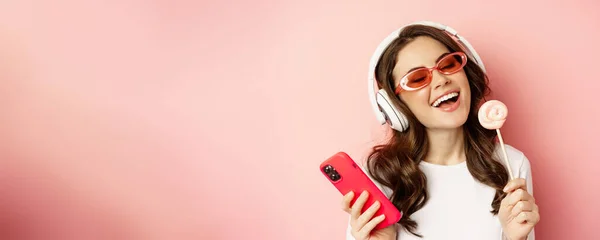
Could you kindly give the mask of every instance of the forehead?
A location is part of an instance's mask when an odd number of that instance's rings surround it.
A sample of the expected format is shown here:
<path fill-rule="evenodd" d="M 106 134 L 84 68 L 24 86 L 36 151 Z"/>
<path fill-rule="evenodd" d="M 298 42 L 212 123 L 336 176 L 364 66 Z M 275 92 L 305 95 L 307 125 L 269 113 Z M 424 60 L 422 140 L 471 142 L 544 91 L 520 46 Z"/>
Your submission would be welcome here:
<path fill-rule="evenodd" d="M 394 76 L 401 76 L 407 73 L 412 68 L 425 66 L 430 67 L 434 66 L 438 57 L 443 54 L 449 52 L 445 45 L 438 41 L 430 37 L 424 36 L 419 36 L 402 48 L 397 55 L 396 64 L 393 71 Z"/>

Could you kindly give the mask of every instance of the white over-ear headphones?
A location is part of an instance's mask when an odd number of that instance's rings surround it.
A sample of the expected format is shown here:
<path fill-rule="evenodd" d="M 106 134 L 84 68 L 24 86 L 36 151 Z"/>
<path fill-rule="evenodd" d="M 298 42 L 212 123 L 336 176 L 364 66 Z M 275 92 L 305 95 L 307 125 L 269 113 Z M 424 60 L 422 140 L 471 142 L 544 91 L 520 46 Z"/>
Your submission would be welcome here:
<path fill-rule="evenodd" d="M 445 32 L 455 39 L 456 42 L 463 48 L 469 59 L 474 61 L 485 72 L 486 71 L 483 63 L 475 50 L 468 41 L 459 35 L 454 29 L 439 23 L 427 21 L 419 21 L 411 23 L 400 28 L 390 34 L 379 44 L 370 60 L 368 79 L 369 98 L 377 119 L 382 125 L 388 122 L 391 128 L 401 132 L 405 131 L 409 126 L 408 120 L 406 116 L 394 106 L 391 98 L 384 89 L 379 89 L 375 92 L 375 69 L 381 56 L 391 43 L 391 42 L 397 38 L 404 28 L 415 25 L 422 25 L 434 27 Z"/>

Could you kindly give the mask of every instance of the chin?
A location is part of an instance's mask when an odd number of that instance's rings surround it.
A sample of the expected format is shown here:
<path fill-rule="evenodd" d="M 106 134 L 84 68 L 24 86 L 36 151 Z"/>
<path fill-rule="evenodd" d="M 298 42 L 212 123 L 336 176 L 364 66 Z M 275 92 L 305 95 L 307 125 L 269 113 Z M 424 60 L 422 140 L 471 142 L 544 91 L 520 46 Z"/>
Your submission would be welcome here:
<path fill-rule="evenodd" d="M 454 122 L 446 122 L 439 124 L 438 129 L 453 129 L 462 128 L 464 124 L 467 121 L 458 121 Z"/>
<path fill-rule="evenodd" d="M 428 129 L 447 129 L 445 130 L 460 128 L 465 124 L 466 120 L 466 118 L 465 117 L 464 121 L 461 119 L 451 119 L 445 118 L 447 119 L 442 119 L 431 121 L 433 122 L 423 123 L 423 125 Z"/>
<path fill-rule="evenodd" d="M 429 128 L 434 129 L 452 129 L 461 128 L 467 121 L 468 117 L 467 113 L 465 113 L 461 111 L 462 112 L 456 112 L 450 116 L 446 115 L 442 116 L 437 116 L 431 119 L 437 119 L 433 121 L 435 122 L 431 122 L 425 127 Z"/>

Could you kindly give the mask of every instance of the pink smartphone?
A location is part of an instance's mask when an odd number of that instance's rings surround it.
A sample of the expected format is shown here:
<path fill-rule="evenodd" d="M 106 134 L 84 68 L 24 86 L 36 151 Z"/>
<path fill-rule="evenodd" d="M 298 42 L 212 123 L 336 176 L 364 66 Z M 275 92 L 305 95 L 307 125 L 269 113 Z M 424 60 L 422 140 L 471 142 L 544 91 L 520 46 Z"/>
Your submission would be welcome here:
<path fill-rule="evenodd" d="M 361 193 L 365 190 L 369 193 L 369 197 L 360 213 L 365 211 L 376 201 L 380 202 L 380 207 L 373 217 L 385 214 L 385 219 L 374 228 L 378 230 L 389 226 L 399 221 L 402 216 L 402 214 L 366 174 L 362 170 L 353 160 L 349 155 L 343 152 L 338 152 L 320 164 L 320 170 L 341 194 L 344 195 L 351 191 L 355 192 L 354 198 L 351 202 L 351 206 L 357 200 Z"/>

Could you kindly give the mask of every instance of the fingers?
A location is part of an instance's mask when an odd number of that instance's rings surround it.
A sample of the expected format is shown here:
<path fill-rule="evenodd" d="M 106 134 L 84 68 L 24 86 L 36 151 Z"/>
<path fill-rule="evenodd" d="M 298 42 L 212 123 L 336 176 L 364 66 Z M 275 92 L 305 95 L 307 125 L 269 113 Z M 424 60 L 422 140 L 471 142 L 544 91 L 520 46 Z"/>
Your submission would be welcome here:
<path fill-rule="evenodd" d="M 368 191 L 363 191 L 353 204 L 350 206 L 352 200 L 354 196 L 354 192 L 350 192 L 344 195 L 342 202 L 342 208 L 347 212 L 351 213 L 351 219 L 350 223 L 352 230 L 352 235 L 357 239 L 367 239 L 375 227 L 385 219 L 385 215 L 382 214 L 378 216 L 374 217 L 376 212 L 380 209 L 381 205 L 380 201 L 375 201 L 372 205 L 363 212 L 362 211 L 367 200 L 369 196 Z"/>
<path fill-rule="evenodd" d="M 354 196 L 354 192 L 352 190 L 345 195 L 343 197 L 342 204 L 342 208 L 345 212 L 350 213 L 351 213 L 351 208 L 350 204 Z"/>
<path fill-rule="evenodd" d="M 538 207 L 535 203 L 535 198 L 527 192 L 526 180 L 522 178 L 517 178 L 508 182 L 503 190 L 503 191 L 507 193 L 506 197 L 501 201 L 500 208 L 501 213 L 504 214 L 509 222 L 513 221 L 519 224 L 528 224 L 534 225 L 538 223 L 540 219 L 539 211 Z"/>
<path fill-rule="evenodd" d="M 534 204 L 534 203 L 527 201 L 518 201 L 520 202 L 516 203 L 511 212 L 511 216 L 517 216 L 519 213 L 524 212 L 530 212 L 536 210 L 537 210 L 537 205 Z"/>
<path fill-rule="evenodd" d="M 529 212 L 533 211 L 537 209 L 537 205 L 535 203 L 535 198 L 530 194 L 526 190 L 526 184 L 525 179 L 521 178 L 517 178 L 512 180 L 507 184 L 505 189 L 508 194 L 501 202 L 501 211 L 511 216 L 511 219 L 513 219 L 522 212 Z"/>
<path fill-rule="evenodd" d="M 379 210 L 380 206 L 380 203 L 377 201 L 371 206 L 362 214 L 360 216 L 356 221 L 356 224 L 358 226 L 356 227 L 365 225 L 374 216 L 377 210 Z"/>
<path fill-rule="evenodd" d="M 371 233 L 375 227 L 385 219 L 385 215 L 382 214 L 372 219 L 362 227 L 352 227 L 352 234 L 355 239 L 369 239 L 371 234 Z"/>
<path fill-rule="evenodd" d="M 531 201 L 519 201 L 511 207 L 513 208 L 505 206 L 505 210 L 510 211 L 509 219 L 512 219 L 518 223 L 537 224 L 540 218 L 539 213 L 539 208 L 534 202 L 530 200 Z"/>
<path fill-rule="evenodd" d="M 534 211 L 530 212 L 522 212 L 518 215 L 516 216 L 515 220 L 516 222 L 521 224 L 526 223 L 534 225 L 538 223 L 540 218 L 540 216 L 538 212 L 537 211 Z"/>
<path fill-rule="evenodd" d="M 516 178 L 512 180 L 511 180 L 508 182 L 503 190 L 504 192 L 509 193 L 516 190 L 517 189 L 522 189 L 526 191 L 527 191 L 526 180 L 522 178 Z"/>
<path fill-rule="evenodd" d="M 383 214 L 380 215 L 374 218 L 363 226 L 358 232 L 359 235 L 362 236 L 369 236 L 375 227 L 385 219 L 385 215 Z"/>
<path fill-rule="evenodd" d="M 529 193 L 522 189 L 518 189 L 513 192 L 509 193 L 501 202 L 501 206 L 510 207 L 514 207 L 514 205 L 521 201 L 529 201 L 533 203 L 535 203 L 535 199 Z"/>
<path fill-rule="evenodd" d="M 360 216 L 365 203 L 368 198 L 368 192 L 364 190 L 355 202 L 351 207 L 351 215 L 353 219 L 358 219 Z"/>

